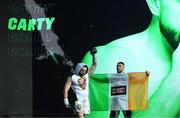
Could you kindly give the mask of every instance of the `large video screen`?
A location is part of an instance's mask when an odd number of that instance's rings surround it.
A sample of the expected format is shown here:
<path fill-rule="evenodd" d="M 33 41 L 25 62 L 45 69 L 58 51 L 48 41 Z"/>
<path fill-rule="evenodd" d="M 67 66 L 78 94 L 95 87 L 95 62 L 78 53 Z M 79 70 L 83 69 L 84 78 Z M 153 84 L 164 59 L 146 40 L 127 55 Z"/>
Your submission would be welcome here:
<path fill-rule="evenodd" d="M 180 94 L 179 83 L 180 73 L 179 75 L 180 65 L 179 61 L 180 55 L 179 49 L 180 35 L 179 10 L 180 4 L 177 0 L 165 0 L 161 1 L 145 0 L 134 1 L 126 0 L 115 1 L 109 0 L 89 0 L 85 1 L 81 0 L 77 1 L 59 0 L 9 0 L 2 3 L 0 13 L 1 18 L 0 23 L 1 50 L 0 63 L 0 116 L 13 117 L 74 117 L 82 115 L 87 118 L 95 117 L 96 118 L 107 118 L 111 117 L 111 112 L 115 110 L 119 117 L 126 117 L 126 112 L 130 111 L 130 117 L 141 117 L 145 118 L 156 117 L 168 117 L 180 117 Z M 89 112 L 86 114 L 86 108 L 82 106 L 80 98 L 84 99 L 88 98 L 88 107 Z M 119 77 L 118 73 L 122 73 L 117 69 L 121 68 L 118 62 L 123 62 L 123 73 L 128 75 Z M 111 101 L 111 95 L 116 96 L 121 96 L 126 94 L 126 96 L 117 98 L 122 103 Z M 117 78 L 121 80 L 125 79 L 126 86 L 119 81 L 113 83 L 110 78 Z M 117 109 L 112 109 L 111 105 L 117 105 Z M 127 105 L 128 107 L 123 106 L 130 103 L 138 106 Z M 82 92 L 86 97 L 81 97 Z M 94 67 L 94 59 L 97 62 Z M 118 86 L 113 86 L 119 82 Z"/>

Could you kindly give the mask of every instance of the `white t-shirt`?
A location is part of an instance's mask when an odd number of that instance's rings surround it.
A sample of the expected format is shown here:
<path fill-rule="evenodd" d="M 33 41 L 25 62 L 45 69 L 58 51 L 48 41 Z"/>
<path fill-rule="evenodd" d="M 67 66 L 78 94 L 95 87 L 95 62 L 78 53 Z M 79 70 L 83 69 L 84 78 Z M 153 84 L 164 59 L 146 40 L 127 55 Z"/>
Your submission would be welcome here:
<path fill-rule="evenodd" d="M 79 75 L 73 74 L 71 80 L 72 78 L 72 83 L 71 87 L 75 93 L 78 101 L 81 101 L 88 100 L 89 94 L 89 76 L 90 75 L 86 74 L 82 77 L 78 76 Z"/>

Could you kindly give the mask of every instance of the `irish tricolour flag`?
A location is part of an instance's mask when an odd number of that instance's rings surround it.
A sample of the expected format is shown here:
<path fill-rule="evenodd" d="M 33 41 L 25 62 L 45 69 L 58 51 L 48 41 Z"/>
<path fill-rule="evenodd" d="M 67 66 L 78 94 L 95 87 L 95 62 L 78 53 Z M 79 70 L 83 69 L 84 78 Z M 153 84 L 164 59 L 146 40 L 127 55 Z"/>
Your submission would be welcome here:
<path fill-rule="evenodd" d="M 90 98 L 91 110 L 94 111 L 98 111 L 117 110 L 142 110 L 147 108 L 148 106 L 148 77 L 145 72 L 131 72 L 133 73 L 121 74 L 94 74 L 91 76 L 90 85 Z"/>

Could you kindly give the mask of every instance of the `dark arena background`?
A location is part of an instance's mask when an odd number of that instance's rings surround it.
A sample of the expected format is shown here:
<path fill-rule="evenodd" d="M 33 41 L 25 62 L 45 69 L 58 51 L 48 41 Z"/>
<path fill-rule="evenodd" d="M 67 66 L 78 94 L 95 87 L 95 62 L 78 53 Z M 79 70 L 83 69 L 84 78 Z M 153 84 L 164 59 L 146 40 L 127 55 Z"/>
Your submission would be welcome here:
<path fill-rule="evenodd" d="M 136 1 L 130 0 L 114 0 L 116 1 L 108 0 L 7 0 L 0 3 L 0 41 L 1 39 L 0 48 L 0 95 L 0 116 L 19 117 L 31 117 L 35 116 L 52 117 L 68 117 L 73 116 L 73 110 L 69 109 L 69 110 L 64 107 L 63 98 L 63 92 L 64 84 L 68 75 L 71 74 L 72 70 L 77 63 L 81 61 L 83 57 L 92 47 L 104 45 L 116 39 L 135 33 L 142 31 L 146 28 L 150 21 L 151 16 L 145 0 L 140 0 Z M 10 18 L 16 18 L 18 23 L 22 19 L 28 23 L 29 19 L 36 18 L 45 18 L 45 17 L 50 18 L 54 17 L 55 19 L 50 30 L 43 31 L 38 29 L 27 31 L 27 28 L 19 28 L 9 29 L 8 27 Z M 74 95 L 71 89 L 69 96 L 71 100 L 74 100 Z"/>

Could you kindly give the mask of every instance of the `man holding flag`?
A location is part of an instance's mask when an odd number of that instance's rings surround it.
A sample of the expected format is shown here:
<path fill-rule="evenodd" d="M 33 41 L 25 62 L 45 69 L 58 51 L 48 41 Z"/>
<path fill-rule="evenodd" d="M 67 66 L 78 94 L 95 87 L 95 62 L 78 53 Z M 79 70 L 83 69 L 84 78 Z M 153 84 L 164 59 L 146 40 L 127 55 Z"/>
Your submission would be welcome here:
<path fill-rule="evenodd" d="M 119 74 L 125 74 L 124 69 L 125 69 L 125 65 L 124 62 L 119 62 L 117 63 L 117 73 L 119 73 Z M 116 111 L 116 110 L 111 110 L 110 116 L 111 118 L 118 117 L 118 115 L 119 115 L 120 111 L 119 110 Z M 127 117 L 130 118 L 132 113 L 131 110 L 122 110 L 122 111 L 125 117 Z M 113 105 L 113 104 L 112 104 Z M 113 107 L 113 106 L 112 106 Z"/>
<path fill-rule="evenodd" d="M 113 118 L 118 118 L 119 113 L 120 115 L 120 111 L 121 109 L 123 113 L 125 118 L 131 118 L 132 112 L 128 106 L 130 105 L 128 105 L 129 97 L 128 99 L 129 95 L 128 94 L 130 90 L 127 89 L 129 89 L 128 84 L 129 86 L 128 76 L 129 75 L 124 72 L 125 68 L 125 66 L 124 62 L 118 62 L 116 68 L 117 66 L 117 70 L 118 76 L 117 74 L 115 75 L 111 75 L 109 79 L 109 81 L 111 84 L 111 108 L 110 117 Z M 147 71 L 146 70 L 146 74 L 148 77 L 150 73 Z"/>

